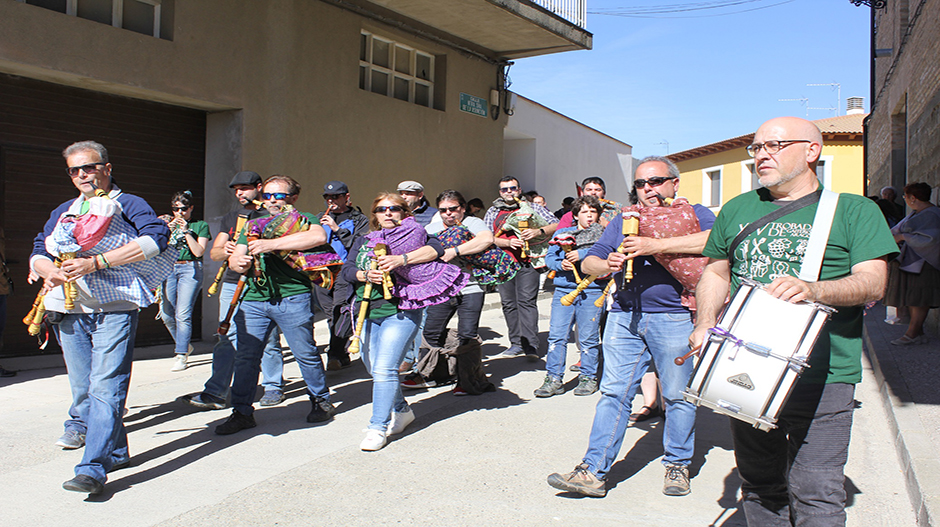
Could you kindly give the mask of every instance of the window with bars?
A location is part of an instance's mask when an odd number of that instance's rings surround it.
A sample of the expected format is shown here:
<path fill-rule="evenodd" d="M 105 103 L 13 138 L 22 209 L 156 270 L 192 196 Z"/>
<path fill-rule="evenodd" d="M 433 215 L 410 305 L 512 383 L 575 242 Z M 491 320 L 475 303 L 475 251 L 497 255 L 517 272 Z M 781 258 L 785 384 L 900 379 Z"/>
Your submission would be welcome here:
<path fill-rule="evenodd" d="M 170 32 L 172 24 L 162 23 L 167 14 L 165 7 L 173 0 L 16 0 L 18 1 L 80 18 L 86 19 L 158 38 L 171 39 Z"/>
<path fill-rule="evenodd" d="M 360 52 L 359 85 L 361 89 L 384 95 L 430 108 L 434 107 L 435 56 L 387 38 L 362 30 L 360 41 Z"/>

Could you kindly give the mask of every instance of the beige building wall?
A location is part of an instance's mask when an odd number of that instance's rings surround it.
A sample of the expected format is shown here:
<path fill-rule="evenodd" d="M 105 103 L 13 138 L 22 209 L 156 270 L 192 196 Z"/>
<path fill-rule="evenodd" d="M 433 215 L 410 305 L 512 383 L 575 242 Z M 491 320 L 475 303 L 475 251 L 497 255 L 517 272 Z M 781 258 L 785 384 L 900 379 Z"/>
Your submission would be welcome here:
<path fill-rule="evenodd" d="M 700 157 L 676 163 L 680 170 L 680 184 L 679 195 L 687 198 L 693 203 L 700 203 L 707 206 L 712 203 L 710 189 L 706 189 L 706 173 L 721 170 L 721 194 L 717 202 L 722 205 L 744 192 L 752 190 L 749 166 L 754 164 L 743 147 Z M 860 139 L 856 141 L 833 141 L 824 145 L 820 158 L 826 165 L 822 175 L 823 181 L 827 188 L 834 191 L 863 195 L 863 147 Z M 721 207 L 710 207 L 717 212 Z"/>
<path fill-rule="evenodd" d="M 421 180 L 431 199 L 443 189 L 454 188 L 487 201 L 496 198 L 495 181 L 502 175 L 504 115 L 497 120 L 459 111 L 460 92 L 487 99 L 496 85 L 496 64 L 316 0 L 224 0 L 172 1 L 172 40 L 160 39 L 11 0 L 0 0 L 0 72 L 98 91 L 207 111 L 205 219 L 216 228 L 218 219 L 236 206 L 228 184 L 235 171 L 252 169 L 266 177 L 275 173 L 291 175 L 303 185 L 297 208 L 312 212 L 322 210 L 322 184 L 339 178 L 349 185 L 354 203 L 366 211 L 379 191 L 396 189 L 399 180 Z M 436 56 L 435 110 L 359 89 L 360 34 L 363 29 Z M 214 299 L 203 303 L 203 335 L 213 334 L 218 306 Z M 219 264 L 207 261 L 206 277 L 214 276 Z"/>
<path fill-rule="evenodd" d="M 175 2 L 173 41 L 163 40 L 10 0 L 0 0 L 0 71 L 90 89 L 206 110 L 209 114 L 207 145 L 207 195 L 219 194 L 207 201 L 207 217 L 224 214 L 231 204 L 227 183 L 235 170 L 250 169 L 265 175 L 281 173 L 293 176 L 305 186 L 298 207 L 313 211 L 322 208 L 322 184 L 335 178 L 348 182 L 357 205 L 368 205 L 379 190 L 394 189 L 401 179 L 421 180 L 432 194 L 451 186 L 471 195 L 490 196 L 502 168 L 502 132 L 504 117 L 497 121 L 458 111 L 459 92 L 487 98 L 496 81 L 497 66 L 322 2 L 305 0 L 208 0 Z M 439 69 L 436 89 L 444 91 L 441 110 L 423 107 L 359 89 L 360 30 L 365 29 L 435 55 Z"/>

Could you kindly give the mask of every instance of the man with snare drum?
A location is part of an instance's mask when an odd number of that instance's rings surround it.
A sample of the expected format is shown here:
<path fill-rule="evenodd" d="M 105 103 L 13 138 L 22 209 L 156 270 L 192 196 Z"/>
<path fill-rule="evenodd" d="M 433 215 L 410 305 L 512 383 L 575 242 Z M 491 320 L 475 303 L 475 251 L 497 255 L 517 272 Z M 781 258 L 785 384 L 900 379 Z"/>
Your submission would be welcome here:
<path fill-rule="evenodd" d="M 886 259 L 898 251 L 878 207 L 864 196 L 839 195 L 817 283 L 797 279 L 818 208 L 815 202 L 773 220 L 743 238 L 734 248 L 730 242 L 748 225 L 786 204 L 822 190 L 815 171 L 824 141 L 816 125 L 797 117 L 774 118 L 760 127 L 747 151 L 754 159 L 762 188 L 736 197 L 723 206 L 702 253 L 710 258 L 696 291 L 698 317 L 689 344 L 694 348 L 702 344 L 709 328 L 715 327 L 728 293 L 733 293 L 745 278 L 765 284 L 769 295 L 790 302 L 811 301 L 837 308 L 818 339 L 809 360 L 810 367 L 797 382 L 778 419 L 776 428 L 766 433 L 738 419 L 730 420 L 748 525 L 758 526 L 845 525 L 844 467 L 847 457 L 854 405 L 854 385 L 861 380 L 862 317 L 864 304 L 882 297 L 887 277 Z"/>

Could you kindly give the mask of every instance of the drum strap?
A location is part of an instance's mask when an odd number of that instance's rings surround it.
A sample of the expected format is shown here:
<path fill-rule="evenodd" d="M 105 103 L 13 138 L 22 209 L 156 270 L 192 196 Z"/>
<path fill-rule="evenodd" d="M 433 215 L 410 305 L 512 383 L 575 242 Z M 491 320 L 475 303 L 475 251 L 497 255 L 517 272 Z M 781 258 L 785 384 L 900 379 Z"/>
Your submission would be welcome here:
<path fill-rule="evenodd" d="M 824 189 L 821 196 L 813 222 L 813 227 L 802 262 L 798 279 L 808 282 L 814 282 L 818 280 L 825 250 L 839 197 L 840 194 Z"/>
<path fill-rule="evenodd" d="M 732 241 L 728 248 L 728 257 L 730 261 L 733 257 L 736 247 L 749 235 L 762 227 L 779 218 L 818 202 L 822 191 L 817 191 L 790 202 L 789 202 L 770 213 L 747 225 Z"/>

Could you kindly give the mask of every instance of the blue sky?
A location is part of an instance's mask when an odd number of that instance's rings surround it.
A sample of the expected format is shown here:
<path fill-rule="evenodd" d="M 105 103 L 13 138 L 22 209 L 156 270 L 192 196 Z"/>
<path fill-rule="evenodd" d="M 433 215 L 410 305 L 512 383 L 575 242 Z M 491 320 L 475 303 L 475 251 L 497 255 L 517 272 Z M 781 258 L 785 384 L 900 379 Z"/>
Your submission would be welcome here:
<path fill-rule="evenodd" d="M 866 112 L 869 107 L 869 7 L 856 7 L 847 0 L 757 0 L 735 7 L 691 13 L 680 13 L 684 18 L 634 18 L 589 14 L 587 29 L 594 34 L 593 49 L 516 60 L 510 72 L 511 90 L 633 146 L 633 156 L 659 155 L 671 153 L 753 132 L 764 120 L 781 115 L 807 116 L 807 107 L 829 108 L 837 105 L 838 92 L 831 86 L 810 87 L 806 84 L 841 83 L 841 116 L 847 96 L 864 96 Z M 621 7 L 656 6 L 668 3 L 651 0 L 588 0 L 588 11 Z M 837 115 L 829 110 L 809 110 L 809 120 Z M 670 0 L 669 5 L 703 4 L 702 0 Z M 763 9 L 721 16 L 703 16 L 757 8 Z M 808 104 L 777 100 L 808 98 Z"/>

